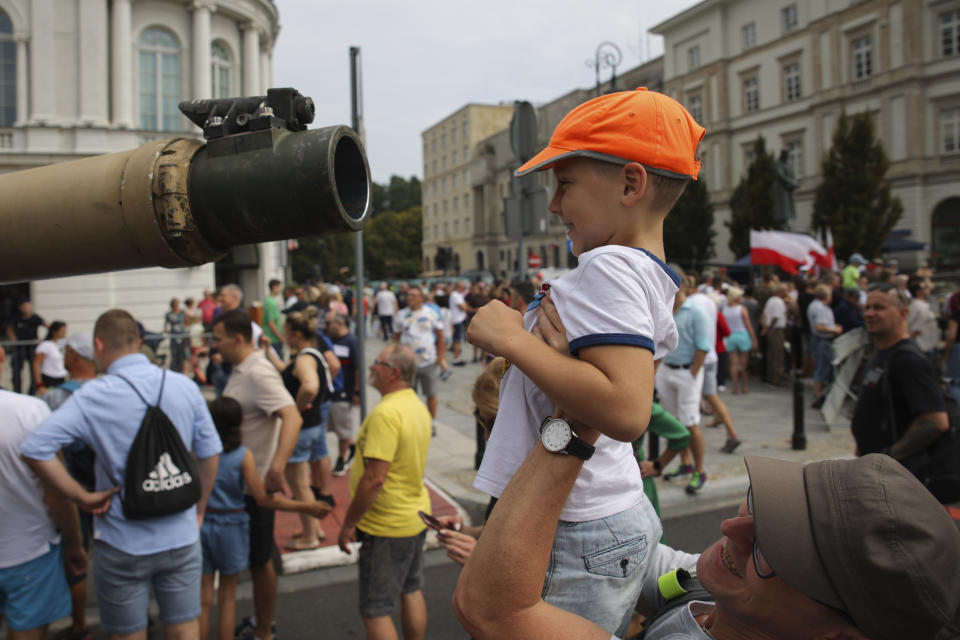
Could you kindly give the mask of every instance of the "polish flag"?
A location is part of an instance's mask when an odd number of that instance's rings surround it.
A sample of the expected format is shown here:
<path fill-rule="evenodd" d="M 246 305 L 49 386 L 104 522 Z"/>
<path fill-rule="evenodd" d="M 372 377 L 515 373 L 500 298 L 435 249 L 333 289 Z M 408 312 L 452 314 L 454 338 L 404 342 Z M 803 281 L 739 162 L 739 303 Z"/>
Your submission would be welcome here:
<path fill-rule="evenodd" d="M 760 231 L 750 230 L 751 263 L 755 265 L 776 265 L 791 274 L 797 274 L 801 270 L 808 270 L 817 264 L 827 264 L 829 254 L 822 244 L 812 237 L 805 234 L 777 231 Z"/>

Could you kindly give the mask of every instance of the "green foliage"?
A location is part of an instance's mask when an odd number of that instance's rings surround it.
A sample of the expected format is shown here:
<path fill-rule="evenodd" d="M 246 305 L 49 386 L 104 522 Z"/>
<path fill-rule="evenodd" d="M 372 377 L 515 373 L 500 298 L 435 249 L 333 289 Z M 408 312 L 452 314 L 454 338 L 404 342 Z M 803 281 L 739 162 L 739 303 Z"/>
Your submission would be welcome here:
<path fill-rule="evenodd" d="M 773 186 L 775 178 L 773 155 L 766 151 L 765 140 L 759 135 L 754 145 L 754 159 L 748 169 L 748 173 L 739 183 L 732 194 L 730 202 L 731 212 L 731 220 L 724 223 L 730 231 L 729 249 L 738 257 L 748 254 L 750 249 L 749 234 L 750 230 L 773 229 L 781 229 L 783 225 L 775 221 L 773 207 Z"/>
<path fill-rule="evenodd" d="M 878 255 L 880 247 L 902 214 L 903 206 L 899 199 L 891 196 L 889 183 L 885 178 L 889 163 L 880 141 L 876 138 L 870 114 L 865 112 L 849 117 L 843 112 L 838 121 L 831 148 L 822 161 L 822 181 L 816 192 L 812 222 L 812 229 L 830 228 L 832 232 L 837 256 L 845 258 L 856 251 L 870 257 Z"/>
<path fill-rule="evenodd" d="M 385 186 L 374 183 L 372 190 L 373 215 L 377 216 L 388 211 L 405 211 L 415 206 L 421 206 L 421 182 L 415 175 L 406 180 L 400 176 L 392 175 L 389 184 Z"/>
<path fill-rule="evenodd" d="M 699 180 L 689 182 L 683 193 L 666 218 L 664 224 L 664 247 L 668 261 L 679 263 L 684 269 L 700 270 L 703 264 L 715 256 L 714 243 L 715 232 L 712 227 L 714 220 L 713 206 L 710 202 L 709 194 L 702 174 Z"/>
<path fill-rule="evenodd" d="M 417 276 L 420 266 L 422 235 L 422 210 L 419 205 L 400 212 L 388 211 L 371 220 L 364 230 L 364 254 L 368 277 L 373 279 L 394 278 L 411 278 Z"/>
<path fill-rule="evenodd" d="M 407 278 L 416 276 L 419 270 L 422 232 L 421 195 L 421 182 L 415 175 L 406 180 L 398 176 L 391 176 L 389 185 L 372 184 L 371 193 L 373 214 L 363 231 L 365 270 L 366 277 L 376 279 L 387 277 Z M 298 282 L 314 279 L 329 281 L 339 278 L 349 279 L 355 276 L 354 234 L 299 238 L 299 249 L 290 253 L 293 279 Z"/>

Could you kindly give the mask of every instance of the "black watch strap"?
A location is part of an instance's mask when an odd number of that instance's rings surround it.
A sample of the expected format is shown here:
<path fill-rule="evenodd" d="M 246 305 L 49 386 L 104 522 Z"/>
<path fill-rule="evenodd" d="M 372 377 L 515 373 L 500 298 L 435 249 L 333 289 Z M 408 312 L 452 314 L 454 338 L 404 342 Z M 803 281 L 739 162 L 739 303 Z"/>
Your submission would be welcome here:
<path fill-rule="evenodd" d="M 573 433 L 571 439 L 567 446 L 565 452 L 586 461 L 591 458 L 595 451 L 595 447 L 588 444 Z"/>

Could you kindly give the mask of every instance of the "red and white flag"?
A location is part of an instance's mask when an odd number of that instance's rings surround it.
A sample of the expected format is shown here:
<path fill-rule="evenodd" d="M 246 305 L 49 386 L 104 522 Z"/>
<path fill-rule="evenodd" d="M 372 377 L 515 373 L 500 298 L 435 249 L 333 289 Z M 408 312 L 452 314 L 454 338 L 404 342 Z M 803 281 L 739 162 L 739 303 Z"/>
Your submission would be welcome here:
<path fill-rule="evenodd" d="M 829 265 L 830 255 L 820 242 L 806 234 L 779 231 L 758 231 L 750 230 L 751 263 L 757 265 L 773 265 L 778 266 L 790 274 L 796 274 L 802 270 L 806 271 L 818 263 L 824 266 Z"/>

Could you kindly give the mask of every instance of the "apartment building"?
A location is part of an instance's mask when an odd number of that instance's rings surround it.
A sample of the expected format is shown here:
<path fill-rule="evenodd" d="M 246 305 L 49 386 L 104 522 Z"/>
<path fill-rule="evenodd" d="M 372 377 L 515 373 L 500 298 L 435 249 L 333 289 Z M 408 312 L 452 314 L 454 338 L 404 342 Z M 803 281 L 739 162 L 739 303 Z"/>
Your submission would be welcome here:
<path fill-rule="evenodd" d="M 704 164 L 703 173 L 715 204 L 717 260 L 724 263 L 735 259 L 728 247 L 729 198 L 752 160 L 752 146 L 758 135 L 764 137 L 768 151 L 777 154 L 786 149 L 799 184 L 795 194 L 798 215 L 793 228 L 806 231 L 810 225 L 815 191 L 821 179 L 821 159 L 830 146 L 839 114 L 869 111 L 891 164 L 887 175 L 905 210 L 897 228 L 909 229 L 913 239 L 929 244 L 930 250 L 896 255 L 908 268 L 928 258 L 939 268 L 960 268 L 960 0 L 706 0 L 651 29 L 665 38 L 664 90 L 683 103 L 708 131 L 701 148 Z"/>
<path fill-rule="evenodd" d="M 450 247 L 452 251 L 447 269 L 454 272 L 470 269 L 484 269 L 484 264 L 477 264 L 471 250 L 474 221 L 471 181 L 471 152 L 479 141 L 509 126 L 513 111 L 513 105 L 468 104 L 422 133 L 423 161 L 422 201 L 423 205 L 423 270 L 428 273 L 442 268 L 437 259 L 438 247 Z"/>

